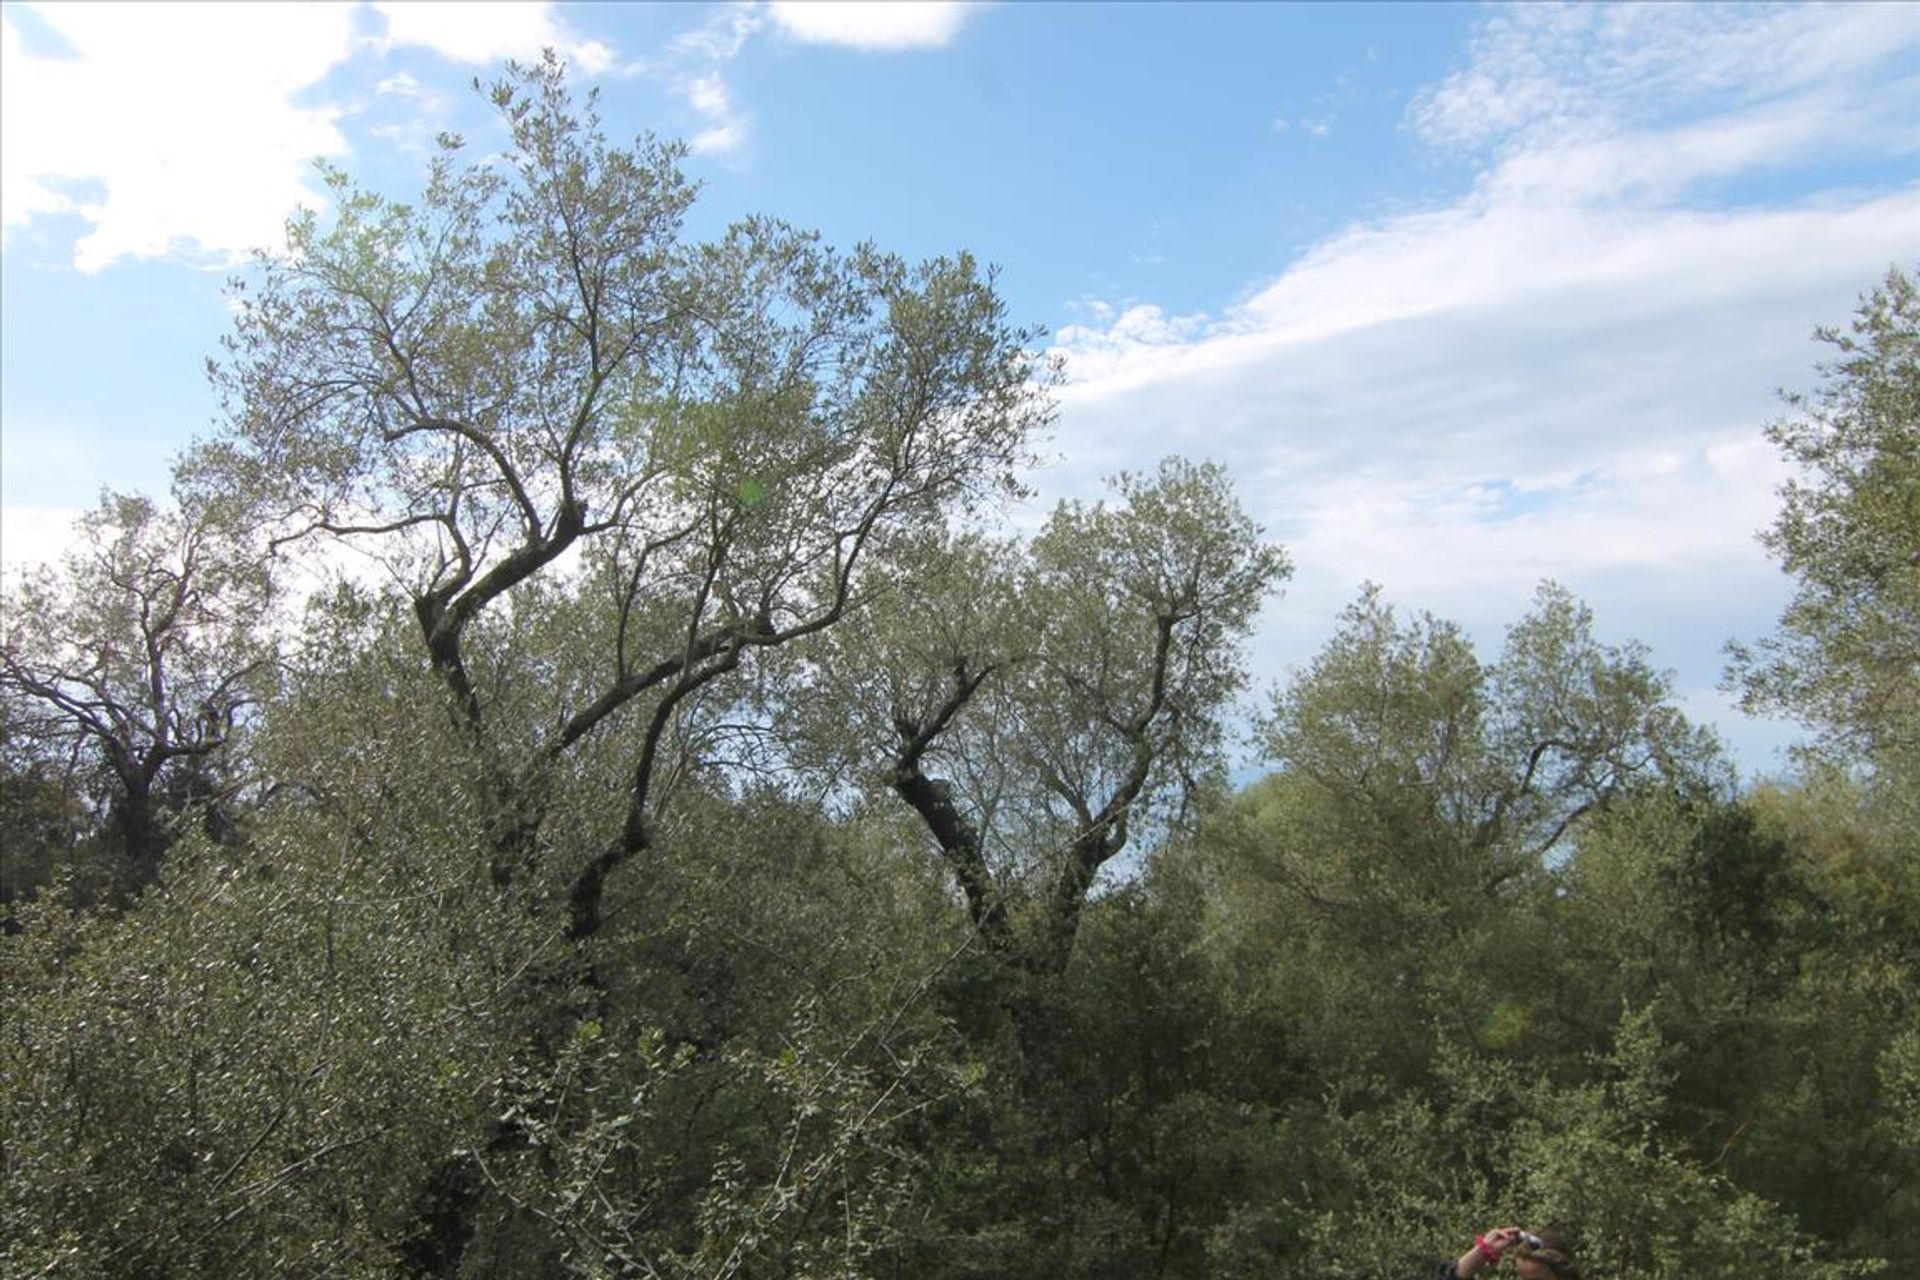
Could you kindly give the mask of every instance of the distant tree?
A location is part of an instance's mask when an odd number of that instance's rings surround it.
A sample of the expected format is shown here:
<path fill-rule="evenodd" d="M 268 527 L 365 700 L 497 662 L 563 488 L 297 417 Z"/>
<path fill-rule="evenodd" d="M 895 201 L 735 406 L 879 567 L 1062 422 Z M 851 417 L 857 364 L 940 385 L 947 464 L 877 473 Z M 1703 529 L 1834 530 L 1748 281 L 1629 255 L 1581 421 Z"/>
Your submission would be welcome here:
<path fill-rule="evenodd" d="M 12 927 L 6 908 L 30 897 L 62 872 L 71 876 L 76 897 L 93 901 L 105 895 L 118 869 L 118 858 L 108 858 L 104 866 L 82 865 L 99 861 L 84 855 L 97 846 L 98 825 L 83 779 L 76 778 L 73 762 L 48 755 L 44 744 L 15 726 L 38 723 L 38 711 L 18 692 L 0 684 L 0 928 Z"/>
<path fill-rule="evenodd" d="M 1168 459 L 1155 474 L 1120 476 L 1114 504 L 1062 503 L 1029 544 L 967 540 L 914 550 L 919 568 L 855 627 L 829 638 L 814 651 L 825 672 L 826 736 L 856 769 L 883 749 L 889 762 L 877 779 L 915 815 L 942 858 L 988 946 L 1018 967 L 1056 974 L 1068 965 L 1082 908 L 1103 867 L 1181 814 L 1198 787 L 1220 779 L 1226 718 L 1246 679 L 1240 651 L 1262 602 L 1289 571 L 1286 558 L 1243 513 L 1221 467 Z"/>
<path fill-rule="evenodd" d="M 1599 643 L 1588 610 L 1549 585 L 1495 660 L 1481 661 L 1457 626 L 1428 616 L 1400 617 L 1369 590 L 1313 664 L 1278 697 L 1266 733 L 1279 770 L 1223 805 L 1161 869 L 1204 894 L 1203 945 L 1252 1023 L 1273 1026 L 1289 1074 L 1322 1100 L 1295 1103 L 1283 1132 L 1303 1145 L 1265 1200 L 1237 1206 L 1215 1240 L 1246 1252 L 1234 1274 L 1310 1275 L 1326 1252 L 1364 1239 L 1355 1275 L 1410 1274 L 1415 1240 L 1447 1237 L 1446 1219 L 1468 1212 L 1579 1221 L 1591 1261 L 1615 1275 L 1743 1274 L 1788 1262 L 1828 1275 L 1879 1274 L 1874 1258 L 1907 1259 L 1911 1145 L 1882 1121 L 1909 1078 L 1910 989 L 1911 897 L 1882 840 L 1832 819 L 1848 807 L 1793 812 L 1832 845 L 1836 874 L 1820 869 L 1769 813 L 1737 801 L 1712 740 L 1690 728 L 1641 648 Z"/>
<path fill-rule="evenodd" d="M 270 584 L 260 563 L 204 513 L 164 510 L 144 497 L 108 493 L 80 523 L 81 543 L 57 565 L 26 574 L 11 586 L 0 626 L 0 692 L 9 708 L 5 728 L 16 783 L 57 778 L 69 797 L 90 799 L 123 866 L 123 890 L 137 890 L 152 880 L 173 834 L 170 821 L 197 804 L 216 826 L 223 820 L 222 754 L 231 747 L 270 657 L 263 625 Z"/>
<path fill-rule="evenodd" d="M 1513 877 L 1540 870 L 1588 815 L 1622 790 L 1642 785 L 1697 786 L 1713 779 L 1717 757 L 1712 741 L 1673 708 L 1670 679 L 1653 667 L 1642 645 L 1609 646 L 1594 638 L 1592 612 L 1555 583 L 1541 585 L 1530 614 L 1510 629 L 1499 661 L 1483 664 L 1459 626 L 1426 614 L 1402 621 L 1372 586 L 1345 613 L 1341 628 L 1306 671 L 1276 698 L 1263 732 L 1267 753 L 1312 817 L 1297 852 L 1299 885 L 1331 903 L 1368 895 L 1367 885 L 1394 884 L 1434 898 L 1490 893 Z"/>
<path fill-rule="evenodd" d="M 1793 413 L 1770 426 L 1767 434 L 1799 472 L 1782 490 L 1782 513 L 1761 539 L 1797 583 L 1777 632 L 1750 647 L 1734 645 L 1731 678 L 1751 712 L 1786 712 L 1821 730 L 1828 747 L 1857 760 L 1920 779 L 1920 288 L 1913 277 L 1893 267 L 1881 284 L 1864 296 L 1849 330 L 1818 329 L 1815 337 L 1835 352 L 1816 391 L 1786 397 Z"/>
<path fill-rule="evenodd" d="M 1554 949 L 1551 914 L 1563 869 L 1601 817 L 1634 793 L 1712 790 L 1722 768 L 1712 743 L 1673 708 L 1669 685 L 1638 646 L 1605 645 L 1594 636 L 1592 615 L 1562 588 L 1548 584 L 1494 661 L 1482 661 L 1459 626 L 1430 615 L 1399 615 L 1371 586 L 1348 608 L 1335 635 L 1275 699 L 1259 733 L 1276 771 L 1212 810 L 1186 855 L 1199 864 L 1221 946 L 1261 1015 L 1285 1026 L 1298 1052 L 1331 1076 L 1359 1072 L 1425 1088 L 1437 1045 L 1487 1052 L 1520 1044 L 1536 1013 L 1552 1015 L 1553 1001 L 1541 996 L 1541 960 Z"/>

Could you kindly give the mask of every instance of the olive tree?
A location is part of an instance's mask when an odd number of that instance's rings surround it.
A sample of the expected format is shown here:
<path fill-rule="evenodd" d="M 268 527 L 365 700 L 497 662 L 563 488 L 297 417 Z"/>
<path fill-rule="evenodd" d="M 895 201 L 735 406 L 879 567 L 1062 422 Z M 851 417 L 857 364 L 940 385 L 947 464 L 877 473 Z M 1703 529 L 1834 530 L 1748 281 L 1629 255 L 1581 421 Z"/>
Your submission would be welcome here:
<path fill-rule="evenodd" d="M 597 933 L 606 879 L 651 842 L 685 714 L 757 654 L 833 626 L 867 593 L 875 549 L 947 511 L 1011 487 L 1028 433 L 1051 412 L 1027 334 L 1008 325 L 990 279 L 965 255 L 913 265 L 866 246 L 843 255 L 776 221 L 748 219 L 711 244 L 687 243 L 681 222 L 695 192 L 675 167 L 680 149 L 644 138 L 626 149 L 608 144 L 591 101 L 576 106 L 553 58 L 492 90 L 510 138 L 504 162 L 462 162 L 460 139 L 446 136 L 417 202 L 392 201 L 329 172 L 335 212 L 296 219 L 286 255 L 262 257 L 217 375 L 233 425 L 191 465 L 199 481 L 245 492 L 284 546 L 350 545 L 371 558 L 410 601 L 421 653 L 486 762 L 477 791 L 495 811 L 494 872 L 503 882 L 532 867 L 561 884 L 572 938 Z M 595 850 L 562 856 L 540 837 L 554 774 L 585 742 L 623 737 L 622 819 Z M 569 616 L 573 654 L 533 682 L 490 679 L 524 630 L 557 611 Z"/>
<path fill-rule="evenodd" d="M 1225 955 L 1255 973 L 1267 1015 L 1286 1025 L 1300 1050 L 1332 1074 L 1363 1070 L 1427 1087 L 1437 1045 L 1495 1048 L 1520 1043 L 1532 1017 L 1556 1006 L 1540 995 L 1553 913 L 1569 867 L 1599 818 L 1636 793 L 1711 794 L 1726 781 L 1714 745 L 1673 707 L 1669 683 L 1637 645 L 1611 646 L 1594 637 L 1592 615 L 1563 589 L 1547 584 L 1495 659 L 1482 659 L 1462 628 L 1441 618 L 1396 612 L 1371 586 L 1346 610 L 1338 630 L 1311 663 L 1276 695 L 1259 731 L 1274 771 L 1213 813 L 1193 850 Z"/>
<path fill-rule="evenodd" d="M 223 794 L 220 766 L 268 669 L 270 653 L 262 623 L 271 585 L 256 556 L 204 510 L 166 510 L 145 497 L 108 493 L 79 523 L 80 542 L 57 564 L 24 574 L 10 585 L 0 623 L 0 696 L 7 704 L 5 726 L 14 779 L 56 778 L 69 799 L 85 796 L 98 808 L 107 841 L 121 862 L 121 889 L 136 890 L 151 882 L 173 834 L 170 822 L 195 804 L 207 804 L 217 827 Z"/>
<path fill-rule="evenodd" d="M 1310 847 L 1295 849 L 1297 882 L 1325 902 L 1339 902 L 1376 877 L 1368 868 L 1375 861 L 1395 868 L 1391 878 L 1418 892 L 1451 888 L 1485 895 L 1557 854 L 1585 817 L 1622 790 L 1641 785 L 1697 788 L 1720 779 L 1715 745 L 1673 707 L 1670 677 L 1652 667 L 1643 645 L 1605 645 L 1594 636 L 1591 610 L 1550 582 L 1539 587 L 1532 612 L 1511 628 L 1498 661 L 1481 661 L 1461 627 L 1425 614 L 1402 620 L 1371 585 L 1343 616 L 1341 628 L 1304 673 L 1277 695 L 1262 732 L 1269 756 L 1318 818 L 1300 830 Z"/>
<path fill-rule="evenodd" d="M 1083 905 L 1102 871 L 1145 833 L 1182 816 L 1186 800 L 1221 771 L 1226 720 L 1246 680 L 1241 649 L 1264 599 L 1289 572 L 1286 558 L 1242 511 L 1222 468 L 1172 459 L 1152 474 L 1119 476 L 1114 503 L 1063 502 L 1028 543 L 961 537 L 917 556 L 926 568 L 864 619 L 817 649 L 833 739 L 856 759 L 887 761 L 875 779 L 913 814 L 946 865 L 986 945 L 1022 969 L 1058 974 L 1069 961 Z"/>
<path fill-rule="evenodd" d="M 1845 756 L 1911 771 L 1920 748 L 1920 284 L 1897 268 L 1863 298 L 1849 330 L 1821 328 L 1814 335 L 1834 353 L 1815 392 L 1786 396 L 1792 413 L 1771 425 L 1767 433 L 1798 472 L 1782 489 L 1782 513 L 1760 539 L 1797 583 L 1776 633 L 1751 647 L 1735 645 L 1732 677 L 1748 710 L 1792 713 L 1820 730 Z"/>
<path fill-rule="evenodd" d="M 567 1097 L 568 1047 L 624 1016 L 645 1024 L 645 994 L 621 990 L 620 954 L 602 930 L 617 873 L 659 845 L 679 797 L 710 796 L 751 760 L 714 756 L 715 725 L 754 700 L 767 654 L 845 623 L 885 583 L 893 549 L 959 512 L 1014 491 L 1030 433 L 1049 418 L 1048 369 L 1006 317 L 990 276 L 964 254 L 913 265 L 869 246 L 837 253 L 809 234 L 757 217 L 699 244 L 682 231 L 694 190 L 676 168 L 681 149 L 643 137 L 628 147 L 608 142 L 591 98 L 577 104 L 553 57 L 493 87 L 506 138 L 498 156 L 468 161 L 462 140 L 445 136 L 418 198 L 402 203 L 328 170 L 331 211 L 296 218 L 285 253 L 265 255 L 237 290 L 235 330 L 213 372 L 229 421 L 182 469 L 183 486 L 268 530 L 276 550 L 324 578 L 364 564 L 361 585 L 331 596 L 344 624 L 406 612 L 414 659 L 435 686 L 456 745 L 435 749 L 442 782 L 413 801 L 473 812 L 484 835 L 470 846 L 502 901 L 525 905 L 544 939 L 514 1010 L 532 1061 L 492 1077 L 496 1119 L 417 1178 L 400 1260 L 418 1274 L 456 1274 L 506 1168 L 590 1135 L 535 1130 L 527 1091 Z M 334 751 L 361 754 L 352 724 L 335 723 Z"/>

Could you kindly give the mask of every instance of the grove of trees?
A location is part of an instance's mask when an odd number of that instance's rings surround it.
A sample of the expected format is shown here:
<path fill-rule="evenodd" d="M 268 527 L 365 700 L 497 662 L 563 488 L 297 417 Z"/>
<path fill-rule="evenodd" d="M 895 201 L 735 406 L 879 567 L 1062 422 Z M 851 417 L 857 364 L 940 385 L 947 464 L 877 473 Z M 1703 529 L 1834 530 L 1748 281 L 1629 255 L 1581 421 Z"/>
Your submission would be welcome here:
<path fill-rule="evenodd" d="M 1770 435 L 1798 469 L 1766 543 L 1798 585 L 1776 634 L 1735 647 L 1728 680 L 1752 708 L 1800 716 L 1813 734 L 1790 779 L 1745 788 L 1642 648 L 1603 644 L 1584 605 L 1549 583 L 1489 660 L 1456 625 L 1361 593 L 1320 655 L 1282 690 L 1250 689 L 1242 647 L 1291 564 L 1244 513 L 1220 467 L 1168 458 L 1018 534 L 999 521 L 1052 414 L 1053 371 L 966 254 L 915 264 L 758 218 L 696 243 L 676 146 L 613 143 L 551 59 L 492 90 L 512 146 L 476 161 L 451 136 L 406 204 L 330 171 L 331 203 L 236 285 L 233 333 L 213 367 L 222 425 L 178 459 L 171 499 L 106 494 L 64 562 L 7 582 L 0 652 L 0 1273 L 25 1277 L 1285 1278 L 1401 1280 L 1495 1222 L 1571 1225 L 1596 1279 L 1920 1274 L 1920 287 L 1892 269 Z M 1227 761 L 1250 732 L 1266 776 L 1237 788 Z"/>

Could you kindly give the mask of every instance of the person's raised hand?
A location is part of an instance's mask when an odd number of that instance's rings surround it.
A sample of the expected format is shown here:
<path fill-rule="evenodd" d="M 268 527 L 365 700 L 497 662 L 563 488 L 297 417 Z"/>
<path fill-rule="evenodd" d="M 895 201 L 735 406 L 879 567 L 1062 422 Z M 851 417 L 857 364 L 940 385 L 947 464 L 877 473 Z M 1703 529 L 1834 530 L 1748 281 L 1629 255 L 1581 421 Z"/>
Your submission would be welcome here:
<path fill-rule="evenodd" d="M 1493 1250 L 1496 1260 L 1519 1242 L 1523 1233 L 1521 1228 L 1514 1226 L 1505 1226 L 1489 1231 L 1482 1238 Z"/>

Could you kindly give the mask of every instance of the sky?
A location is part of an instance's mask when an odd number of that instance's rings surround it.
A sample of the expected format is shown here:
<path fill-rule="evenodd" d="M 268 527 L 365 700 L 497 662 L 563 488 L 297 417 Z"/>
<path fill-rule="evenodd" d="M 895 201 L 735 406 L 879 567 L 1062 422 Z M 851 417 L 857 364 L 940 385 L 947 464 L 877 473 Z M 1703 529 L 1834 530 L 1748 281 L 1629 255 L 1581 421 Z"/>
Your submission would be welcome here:
<path fill-rule="evenodd" d="M 1099 496 L 1103 477 L 1177 453 L 1226 463 L 1247 506 L 1297 566 L 1250 648 L 1257 682 L 1279 682 L 1312 658 L 1366 580 L 1398 606 L 1459 620 L 1491 655 L 1547 577 L 1591 603 L 1602 639 L 1646 641 L 1692 716 L 1717 728 L 1749 775 L 1781 769 L 1793 726 L 1741 717 L 1719 686 L 1725 642 L 1770 630 L 1790 587 L 1757 544 L 1787 473 L 1762 433 L 1787 390 L 1816 383 L 1814 325 L 1841 324 L 1890 265 L 1920 266 L 1920 4 L 1593 6 L 1146 4 L 1 4 L 0 13 L 0 558 L 15 566 L 50 557 L 103 486 L 164 494 L 169 459 L 217 418 L 204 370 L 228 325 L 224 283 L 252 248 L 276 245 L 295 206 L 324 207 L 316 157 L 396 196 L 414 189 L 437 132 L 499 136 L 472 82 L 552 47 L 599 93 L 610 133 L 684 138 L 702 194 L 689 230 L 704 237 L 753 212 L 919 258 L 963 248 L 994 264 L 1013 319 L 1044 328 L 1068 375 L 1036 485 L 1042 500 Z"/>

